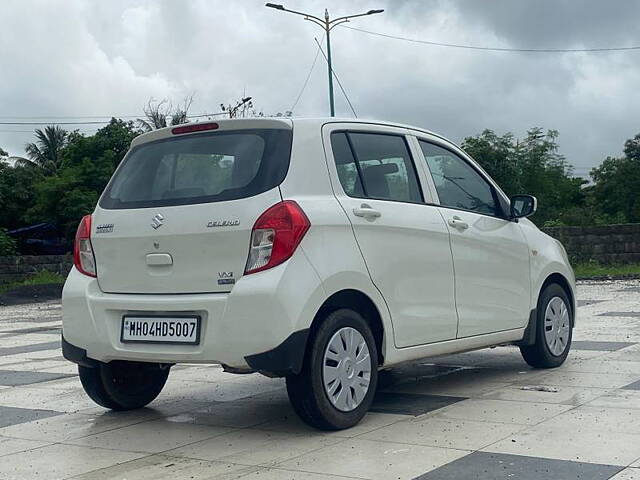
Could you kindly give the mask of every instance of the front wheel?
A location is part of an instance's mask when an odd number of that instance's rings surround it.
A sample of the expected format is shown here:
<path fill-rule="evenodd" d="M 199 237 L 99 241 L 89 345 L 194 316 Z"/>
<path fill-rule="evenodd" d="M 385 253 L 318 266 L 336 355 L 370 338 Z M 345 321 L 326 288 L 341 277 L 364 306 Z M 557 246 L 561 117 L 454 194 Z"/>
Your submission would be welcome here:
<path fill-rule="evenodd" d="M 563 364 L 567 357 L 570 349 L 572 339 L 573 313 L 569 299 L 564 289 L 559 284 L 550 284 L 541 293 L 537 306 L 536 339 L 534 345 L 520 347 L 523 358 L 531 366 L 535 368 L 554 368 Z"/>
<path fill-rule="evenodd" d="M 358 423 L 367 412 L 373 400 L 377 384 L 378 368 L 376 345 L 369 325 L 357 312 L 347 309 L 339 309 L 327 315 L 317 330 L 310 338 L 302 370 L 299 374 L 288 376 L 286 380 L 287 390 L 292 406 L 301 419 L 313 427 L 325 430 L 336 430 L 348 428 Z"/>
<path fill-rule="evenodd" d="M 155 363 L 124 361 L 113 361 L 109 363 L 99 363 L 96 367 L 90 368 L 79 366 L 79 374 L 82 385 L 88 396 L 96 403 L 106 408 L 114 410 L 130 410 L 144 407 L 158 396 L 165 384 L 169 373 L 169 367 Z"/>

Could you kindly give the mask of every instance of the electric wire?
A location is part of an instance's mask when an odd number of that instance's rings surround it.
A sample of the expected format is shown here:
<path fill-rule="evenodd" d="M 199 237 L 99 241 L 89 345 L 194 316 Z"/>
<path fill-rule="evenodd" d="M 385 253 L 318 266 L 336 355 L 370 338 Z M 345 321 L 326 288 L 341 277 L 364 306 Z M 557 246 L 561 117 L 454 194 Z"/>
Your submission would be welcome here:
<path fill-rule="evenodd" d="M 0 117 L 4 121 L 0 121 L 0 125 L 101 125 L 110 123 L 112 118 L 122 119 L 123 118 L 127 118 L 144 119 L 144 115 L 130 116 L 124 116 L 106 115 L 104 116 L 40 116 L 42 117 L 35 116 L 31 117 L 25 116 L 6 116 Z M 228 115 L 228 112 L 217 112 L 213 113 L 209 113 L 193 115 L 187 115 L 188 119 L 196 118 L 211 117 L 215 116 Z M 66 121 L 57 121 L 59 119 L 79 119 L 82 118 L 109 118 L 109 120 Z M 56 121 L 5 121 L 4 119 L 56 119 Z"/>
<path fill-rule="evenodd" d="M 320 52 L 320 47 L 319 45 L 310 69 L 307 75 L 302 87 L 299 92 L 299 93 L 290 110 L 293 114 L 295 108 L 297 105 L 302 95 L 305 90 L 317 62 L 318 57 Z M 324 39 L 324 35 L 322 38 Z"/>
<path fill-rule="evenodd" d="M 349 98 L 338 77 L 333 67 L 331 67 L 331 72 L 333 76 L 336 80 L 339 86 L 339 87 L 343 94 L 355 118 L 358 118 L 357 114 Z M 314 39 L 318 45 L 320 51 L 328 64 L 329 62 L 327 57 L 320 44 L 318 40 L 314 36 Z"/>
<path fill-rule="evenodd" d="M 382 33 L 344 25 L 339 25 L 340 27 L 359 32 L 381 37 L 409 42 L 434 46 L 486 51 L 505 52 L 528 53 L 588 53 L 603 52 L 640 50 L 640 46 L 616 47 L 592 48 L 559 49 L 541 48 L 518 48 L 496 47 L 490 47 L 429 41 Z"/>

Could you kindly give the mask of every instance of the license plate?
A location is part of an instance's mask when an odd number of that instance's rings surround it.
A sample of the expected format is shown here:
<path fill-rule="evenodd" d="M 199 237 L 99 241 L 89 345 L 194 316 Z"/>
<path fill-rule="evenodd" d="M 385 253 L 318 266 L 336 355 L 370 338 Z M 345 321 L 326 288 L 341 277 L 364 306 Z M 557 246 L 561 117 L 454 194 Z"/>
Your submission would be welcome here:
<path fill-rule="evenodd" d="M 200 316 L 148 316 L 126 315 L 122 319 L 121 342 L 154 343 L 189 344 L 198 344 L 200 339 Z"/>

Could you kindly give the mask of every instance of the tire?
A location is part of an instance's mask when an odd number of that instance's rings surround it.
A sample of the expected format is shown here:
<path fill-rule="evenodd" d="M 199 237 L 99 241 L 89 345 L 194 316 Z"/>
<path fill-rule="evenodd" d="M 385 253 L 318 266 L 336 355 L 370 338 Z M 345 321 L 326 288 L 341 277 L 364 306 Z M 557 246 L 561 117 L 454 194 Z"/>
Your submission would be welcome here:
<path fill-rule="evenodd" d="M 364 416 L 370 407 L 376 390 L 378 374 L 378 355 L 374 338 L 369 326 L 360 314 L 349 309 L 339 309 L 328 314 L 321 322 L 319 327 L 310 337 L 306 351 L 302 370 L 299 374 L 288 376 L 286 382 L 288 395 L 294 410 L 302 420 L 311 426 L 323 430 L 341 430 L 356 425 Z M 325 377 L 337 375 L 333 381 L 327 377 L 329 386 L 325 387 Z M 368 351 L 368 359 L 363 346 L 364 342 Z M 326 388 L 333 391 L 331 397 Z M 368 376 L 368 385 L 364 387 Z M 348 347 L 349 343 L 355 347 Z"/>
<path fill-rule="evenodd" d="M 144 407 L 157 397 L 165 385 L 169 372 L 169 367 L 161 368 L 160 364 L 143 362 L 121 361 L 113 361 L 109 363 L 99 363 L 95 368 L 78 367 L 80 379 L 83 387 L 88 396 L 99 405 L 109 409 L 120 411 L 136 409 Z"/>
<path fill-rule="evenodd" d="M 538 300 L 535 343 L 533 345 L 520 347 L 521 353 L 525 361 L 534 368 L 555 368 L 563 364 L 567 357 L 571 346 L 574 314 L 572 305 L 564 289 L 559 284 L 550 284 L 542 291 Z M 566 311 L 566 315 L 562 314 Z"/>

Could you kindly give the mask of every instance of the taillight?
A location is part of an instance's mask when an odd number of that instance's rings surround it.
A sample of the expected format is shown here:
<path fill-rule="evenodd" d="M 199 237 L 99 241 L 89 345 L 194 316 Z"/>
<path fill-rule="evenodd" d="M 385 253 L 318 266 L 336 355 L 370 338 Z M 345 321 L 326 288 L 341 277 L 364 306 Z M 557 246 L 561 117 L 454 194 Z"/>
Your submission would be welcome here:
<path fill-rule="evenodd" d="M 91 229 L 91 215 L 85 215 L 82 219 L 78 227 L 75 238 L 74 247 L 74 265 L 79 272 L 92 277 L 96 277 L 96 268 L 95 259 L 90 239 Z"/>
<path fill-rule="evenodd" d="M 295 201 L 287 200 L 274 205 L 264 212 L 256 221 L 252 230 L 249 254 L 245 270 L 245 274 L 253 273 L 271 268 L 284 262 L 292 256 L 310 226 L 310 222 L 301 207 Z"/>

